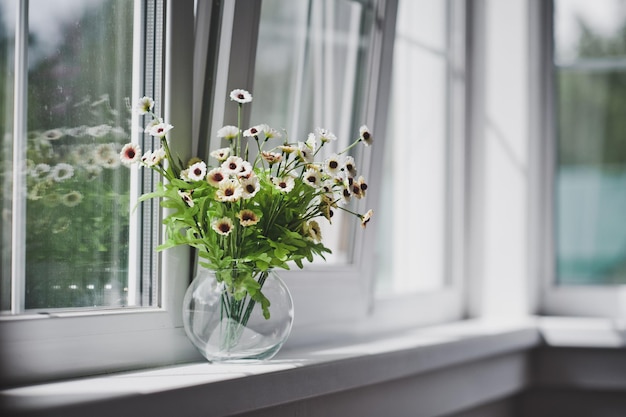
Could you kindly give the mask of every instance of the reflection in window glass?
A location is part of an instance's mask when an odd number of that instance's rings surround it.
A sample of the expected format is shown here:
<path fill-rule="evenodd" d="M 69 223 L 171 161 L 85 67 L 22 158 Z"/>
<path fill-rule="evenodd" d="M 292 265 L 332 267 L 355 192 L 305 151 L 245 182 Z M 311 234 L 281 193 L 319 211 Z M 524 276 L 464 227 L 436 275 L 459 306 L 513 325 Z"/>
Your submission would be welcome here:
<path fill-rule="evenodd" d="M 624 138 L 626 127 L 626 4 L 616 0 L 583 1 L 557 0 L 555 4 L 555 54 L 556 132 L 558 140 L 558 156 L 556 172 L 556 225 L 557 281 L 561 284 L 601 284 L 626 283 L 626 223 L 623 218 L 626 211 L 626 142 Z"/>
<path fill-rule="evenodd" d="M 334 133 L 339 139 L 326 145 L 315 159 L 321 160 L 342 149 L 358 137 L 358 128 L 363 123 L 368 61 L 368 55 L 373 22 L 371 5 L 366 2 L 345 1 L 273 0 L 263 0 L 262 7 L 255 71 L 251 124 L 266 123 L 279 130 L 286 129 L 291 142 L 306 140 L 308 133 L 320 126 Z M 333 218 L 333 228 L 321 223 L 325 243 L 334 253 L 327 258 L 329 263 L 350 263 L 355 222 L 344 213 L 338 211 Z M 358 151 L 363 147 L 356 147 L 353 154 L 360 169 Z"/>
<path fill-rule="evenodd" d="M 377 217 L 386 221 L 380 223 L 379 236 L 380 270 L 378 274 L 378 290 L 380 294 L 403 293 L 436 289 L 445 283 L 444 259 L 447 175 L 446 170 L 448 109 L 447 105 L 449 56 L 448 47 L 448 10 L 446 2 L 425 0 L 401 0 L 398 6 L 390 104 L 388 115 L 388 130 L 385 140 L 381 208 Z"/>
<path fill-rule="evenodd" d="M 128 101 L 131 96 L 133 60 L 133 2 L 122 0 L 63 1 L 31 0 L 29 6 L 27 97 L 27 132 L 14 138 L 10 128 L 5 128 L 3 145 L 26 144 L 25 194 L 26 213 L 11 213 L 8 191 L 3 187 L 3 211 L 12 221 L 25 223 L 25 246 L 24 309 L 37 309 L 135 305 L 137 300 L 128 300 L 129 278 L 128 270 L 129 212 L 129 170 L 120 166 L 119 150 L 130 138 L 130 113 Z M 9 22 L 19 2 L 3 1 L 0 16 L 0 89 L 0 118 L 13 118 L 11 85 L 13 81 L 7 69 L 10 65 L 6 51 L 16 25 Z M 10 258 L 11 239 L 5 240 L 7 233 L 3 230 L 2 255 L 3 300 L 11 279 L 10 270 L 5 261 Z M 14 174 L 4 159 L 1 172 L 3 185 Z"/>

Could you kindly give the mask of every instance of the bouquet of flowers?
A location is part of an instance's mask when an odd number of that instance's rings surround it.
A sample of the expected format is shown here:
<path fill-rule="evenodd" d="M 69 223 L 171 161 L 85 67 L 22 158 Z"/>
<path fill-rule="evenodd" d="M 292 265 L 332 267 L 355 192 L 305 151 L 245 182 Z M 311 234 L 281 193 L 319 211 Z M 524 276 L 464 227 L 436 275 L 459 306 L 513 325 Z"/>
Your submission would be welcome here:
<path fill-rule="evenodd" d="M 278 131 L 264 124 L 241 130 L 241 107 L 253 100 L 249 91 L 237 89 L 230 92 L 230 99 L 238 104 L 238 126 L 223 126 L 216 134 L 226 146 L 209 154 L 216 162 L 212 165 L 195 157 L 184 164 L 171 153 L 166 136 L 172 126 L 153 113 L 154 100 L 145 96 L 136 106 L 139 113 L 153 117 L 144 131 L 160 139 L 161 148 L 142 154 L 137 144 L 130 143 L 123 147 L 120 157 L 125 164 L 138 163 L 159 173 L 166 181 L 158 185 L 156 191 L 143 195 L 140 199 L 160 198 L 162 206 L 170 210 L 164 220 L 168 239 L 157 248 L 161 250 L 180 245 L 188 245 L 197 249 L 201 266 L 218 272 L 217 279 L 227 287 L 230 307 L 244 305 L 241 301 L 248 298 L 262 305 L 264 317 L 269 318 L 269 303 L 262 290 L 267 271 L 272 268 L 289 269 L 290 261 L 302 268 L 304 259 L 312 261 L 315 255 L 323 257 L 331 251 L 323 244 L 318 219 L 332 220 L 334 210 L 343 210 L 357 217 L 364 228 L 372 216 L 372 209 L 361 215 L 345 206 L 352 198 L 363 199 L 367 190 L 365 179 L 357 174 L 353 157 L 345 155 L 349 149 L 361 142 L 368 146 L 372 144 L 372 135 L 366 126 L 360 127 L 359 136 L 346 149 L 319 162 L 314 159 L 324 145 L 336 139 L 335 135 L 326 129 L 318 128 L 305 141 L 291 143 Z M 241 311 L 236 320 L 245 320 L 246 311 Z"/>

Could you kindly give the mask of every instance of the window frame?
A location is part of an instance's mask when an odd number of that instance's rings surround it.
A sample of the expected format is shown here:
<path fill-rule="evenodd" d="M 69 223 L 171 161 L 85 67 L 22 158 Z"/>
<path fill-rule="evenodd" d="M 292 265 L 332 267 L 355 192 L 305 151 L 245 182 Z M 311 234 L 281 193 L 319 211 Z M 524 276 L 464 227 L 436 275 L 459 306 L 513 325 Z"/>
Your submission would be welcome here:
<path fill-rule="evenodd" d="M 102 310 L 40 314 L 0 317 L 0 346 L 1 362 L 0 386 L 12 386 L 55 379 L 166 364 L 197 359 L 199 355 L 186 338 L 182 324 L 182 298 L 190 277 L 189 249 L 180 247 L 160 254 L 159 261 L 162 278 L 161 306 L 146 308 L 107 309 Z M 191 155 L 192 62 L 193 56 L 194 0 L 165 1 L 165 34 L 163 102 L 164 118 L 177 127 L 171 134 L 176 152 L 182 155 Z M 143 2 L 136 2 L 136 15 L 142 16 Z M 28 0 L 22 0 L 21 13 L 28 13 Z M 138 83 L 134 83 L 134 96 L 139 97 Z"/>
<path fill-rule="evenodd" d="M 370 310 L 373 255 L 373 243 L 374 228 L 370 227 L 363 234 L 363 239 L 357 240 L 352 263 L 338 266 L 312 265 L 307 264 L 303 270 L 278 271 L 289 287 L 296 306 L 298 317 L 287 345 L 302 344 L 313 333 L 318 335 L 325 332 L 329 323 L 352 322 L 365 318 Z M 253 90 L 254 69 L 261 10 L 261 1 L 235 0 L 224 4 L 217 62 L 228 63 L 222 64 L 216 69 L 214 98 L 210 113 L 203 116 L 211 121 L 205 133 L 208 137 L 201 137 L 199 154 L 207 154 L 213 133 L 233 116 L 227 112 L 226 107 L 229 103 L 228 92 L 238 87 Z M 389 23 L 386 18 L 393 11 L 394 1 L 377 0 L 373 2 L 376 18 L 382 25 L 376 25 L 372 37 L 370 58 L 367 71 L 368 85 L 367 102 L 363 116 L 363 123 L 373 127 L 374 137 L 383 137 L 385 115 L 375 111 L 387 94 L 376 81 L 380 75 L 382 62 L 382 47 Z M 377 185 L 371 180 L 372 186 L 368 202 L 375 205 Z M 249 115 L 245 108 L 242 116 L 244 125 Z M 367 160 L 362 166 L 371 163 Z"/>
<path fill-rule="evenodd" d="M 163 276 L 163 303 L 161 307 L 57 314 L 45 317 L 39 316 L 0 318 L 0 356 L 2 363 L 0 386 L 17 385 L 56 379 L 191 361 L 202 359 L 185 335 L 181 318 L 181 303 L 194 263 L 187 248 L 179 247 L 159 253 Z M 449 139 L 451 143 L 450 209 L 447 241 L 451 265 L 449 285 L 437 291 L 403 295 L 384 299 L 374 297 L 376 227 L 369 227 L 357 241 L 352 265 L 331 267 L 311 265 L 303 270 L 280 272 L 292 292 L 297 310 L 297 320 L 285 348 L 352 334 L 348 329 L 360 329 L 369 333 L 396 328 L 462 319 L 465 315 L 466 227 L 468 214 L 465 177 L 468 165 L 465 104 L 468 78 L 455 74 L 449 104 L 458 106 Z M 172 143 L 179 155 L 208 154 L 207 137 L 223 124 L 228 90 L 251 84 L 256 42 L 261 1 L 202 2 L 197 5 L 195 44 L 194 39 L 194 0 L 166 1 L 166 29 L 164 118 L 177 127 L 171 133 Z M 384 141 L 398 0 L 374 0 L 376 31 L 372 37 L 372 50 L 367 75 L 369 80 L 363 123 L 373 127 L 374 137 Z M 382 169 L 382 156 L 365 162 L 371 185 L 366 202 L 376 211 L 380 193 L 379 173 Z M 465 62 L 466 36 L 461 36 L 463 48 L 454 50 L 461 62 Z M 463 0 L 457 19 L 466 20 L 468 4 Z M 206 53 L 206 63 L 193 54 Z M 463 35 L 472 28 L 465 24 Z M 249 28 L 242 37 L 241 28 Z M 238 67 L 244 71 L 229 71 Z"/>
<path fill-rule="evenodd" d="M 535 139 L 531 140 L 531 152 L 536 164 L 531 185 L 531 193 L 534 202 L 531 211 L 531 221 L 534 247 L 531 251 L 531 265 L 539 277 L 539 302 L 537 308 L 539 314 L 553 316 L 624 317 L 626 301 L 626 285 L 577 285 L 573 284 L 557 285 L 556 279 L 555 203 L 556 141 L 556 105 L 554 81 L 554 1 L 532 1 L 530 5 L 530 23 L 533 36 L 530 40 L 533 90 L 531 113 L 531 123 Z"/>
<path fill-rule="evenodd" d="M 300 345 L 310 340 L 322 339 L 334 329 L 349 326 L 359 326 L 365 319 L 370 327 L 379 330 L 455 320 L 465 315 L 465 299 L 463 291 L 465 225 L 466 211 L 464 181 L 466 163 L 465 148 L 465 81 L 462 76 L 450 74 L 451 92 L 449 103 L 455 107 L 455 119 L 449 135 L 451 166 L 449 182 L 449 224 L 446 231 L 451 263 L 447 285 L 438 290 L 380 298 L 375 295 L 376 230 L 375 219 L 356 242 L 352 263 L 338 266 L 308 265 L 302 270 L 278 271 L 292 292 L 298 317 L 286 346 Z M 210 127 L 205 133 L 209 135 L 225 124 L 228 91 L 238 88 L 253 88 L 254 69 L 261 3 L 238 0 L 226 4 L 224 8 L 218 61 L 230 63 L 217 68 L 215 98 L 210 113 L 203 117 L 211 117 Z M 373 4 L 377 23 L 372 38 L 370 61 L 367 76 L 369 80 L 363 123 L 373 128 L 374 136 L 381 145 L 386 132 L 394 38 L 398 0 L 375 0 Z M 366 203 L 376 214 L 381 185 L 379 180 L 382 169 L 382 152 L 377 156 L 372 156 L 360 164 L 367 169 L 370 186 Z M 457 12 L 452 18 L 463 27 L 461 39 L 454 39 L 454 59 L 456 64 L 465 63 L 465 34 L 467 30 L 465 23 L 465 2 L 449 2 L 456 4 Z M 207 147 L 209 141 L 200 137 L 201 145 Z M 242 33 L 242 28 L 249 28 L 248 32 Z M 200 148 L 201 154 L 208 150 Z M 324 308 L 320 308 L 322 299 Z"/>
<path fill-rule="evenodd" d="M 372 319 L 380 326 L 388 327 L 392 322 L 396 328 L 445 322 L 462 319 L 467 313 L 465 286 L 469 265 L 466 261 L 467 223 L 469 212 L 469 203 L 465 188 L 469 183 L 466 179 L 470 155 L 467 151 L 469 139 L 466 127 L 468 123 L 467 103 L 469 84 L 469 69 L 467 55 L 471 41 L 469 19 L 471 6 L 465 1 L 447 1 L 448 12 L 448 45 L 450 52 L 450 63 L 447 76 L 448 84 L 447 101 L 450 118 L 447 135 L 446 200 L 445 247 L 444 251 L 448 264 L 445 269 L 444 285 L 436 289 L 409 293 L 380 296 L 374 299 Z M 392 56 L 388 56 L 383 61 L 388 63 L 387 74 L 390 83 Z M 395 36 L 395 21 L 388 35 L 392 44 Z M 376 178 L 380 177 L 381 163 L 374 174 Z M 386 47 L 392 53 L 393 45 Z M 386 101 L 381 108 L 388 108 Z M 393 4 L 396 10 L 398 0 Z"/>

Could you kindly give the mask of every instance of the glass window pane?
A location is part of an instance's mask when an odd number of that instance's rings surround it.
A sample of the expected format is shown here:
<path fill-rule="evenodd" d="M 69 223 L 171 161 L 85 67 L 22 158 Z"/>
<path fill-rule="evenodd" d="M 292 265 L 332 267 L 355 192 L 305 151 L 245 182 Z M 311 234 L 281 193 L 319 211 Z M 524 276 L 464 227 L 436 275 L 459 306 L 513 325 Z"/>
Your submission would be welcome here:
<path fill-rule="evenodd" d="M 582 58 L 601 58 L 623 56 L 626 49 L 626 44 L 624 40 L 624 18 L 626 14 L 626 4 L 620 0 L 598 0 L 594 1 L 582 0 L 556 0 L 555 5 L 555 31 L 554 35 L 555 49 L 555 57 L 558 62 L 565 62 Z"/>
<path fill-rule="evenodd" d="M 262 7 L 255 71 L 251 124 L 266 123 L 279 130 L 286 129 L 291 142 L 306 140 L 308 133 L 319 127 L 327 129 L 335 134 L 338 139 L 326 145 L 315 159 L 322 160 L 348 146 L 358 135 L 359 126 L 363 123 L 364 107 L 363 98 L 366 92 L 368 52 L 373 26 L 372 8 L 364 2 L 349 1 L 263 0 Z M 354 227 L 358 224 L 353 217 L 342 212 L 335 212 L 332 228 L 325 222 L 320 222 L 325 244 L 334 252 L 328 258 L 327 264 L 351 262 Z M 356 147 L 351 151 L 359 167 L 359 152 L 363 147 Z"/>
<path fill-rule="evenodd" d="M 0 116 L 8 122 L 2 124 L 3 148 L 1 164 L 3 217 L 25 225 L 25 247 L 24 308 L 31 309 L 90 307 L 116 307 L 136 304 L 136 300 L 128 300 L 129 287 L 135 282 L 129 279 L 129 198 L 130 170 L 120 166 L 119 150 L 130 138 L 130 105 L 133 67 L 134 3 L 123 0 L 111 0 L 51 2 L 44 0 L 30 0 L 29 7 L 27 98 L 27 133 L 14 138 L 11 131 L 13 84 L 11 49 L 15 31 L 15 2 L 2 2 L 0 12 Z M 26 209 L 24 214 L 11 212 L 12 199 L 8 185 L 13 174 L 9 159 L 14 143 L 24 143 L 26 148 Z M 2 223 L 2 309 L 9 309 L 7 296 L 11 287 L 11 246 L 15 241 Z"/>
<path fill-rule="evenodd" d="M 555 4 L 555 58 L 568 54 L 575 57 L 567 63 L 555 62 L 555 72 L 558 155 L 556 174 L 556 202 L 557 283 L 562 284 L 605 284 L 626 283 L 626 223 L 623 218 L 626 211 L 626 142 L 623 137 L 626 130 L 626 20 L 624 4 L 618 1 L 596 1 L 591 8 L 589 3 L 559 0 Z"/>
<path fill-rule="evenodd" d="M 447 11 L 446 2 L 403 0 L 398 5 L 391 92 L 382 181 L 384 188 L 378 218 L 386 220 L 379 223 L 379 249 L 380 269 L 378 275 L 378 290 L 380 294 L 433 290 L 445 284 L 444 269 L 447 176 L 446 171 L 448 123 L 449 119 L 447 102 L 448 88 Z"/>

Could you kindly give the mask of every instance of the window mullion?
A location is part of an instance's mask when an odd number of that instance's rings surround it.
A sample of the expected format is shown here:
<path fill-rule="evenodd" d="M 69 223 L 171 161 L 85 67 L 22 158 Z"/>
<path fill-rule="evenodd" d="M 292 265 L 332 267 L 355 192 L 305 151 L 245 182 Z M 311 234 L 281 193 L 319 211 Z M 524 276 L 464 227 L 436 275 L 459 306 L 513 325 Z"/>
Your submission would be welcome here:
<path fill-rule="evenodd" d="M 13 140 L 13 159 L 12 220 L 11 284 L 11 310 L 13 314 L 18 314 L 24 311 L 25 301 L 25 256 L 26 226 L 25 222 L 26 204 L 26 184 L 25 180 L 26 164 L 27 115 L 28 55 L 27 47 L 28 43 L 28 0 L 21 0 L 16 12 L 15 47 L 14 112 Z"/>

